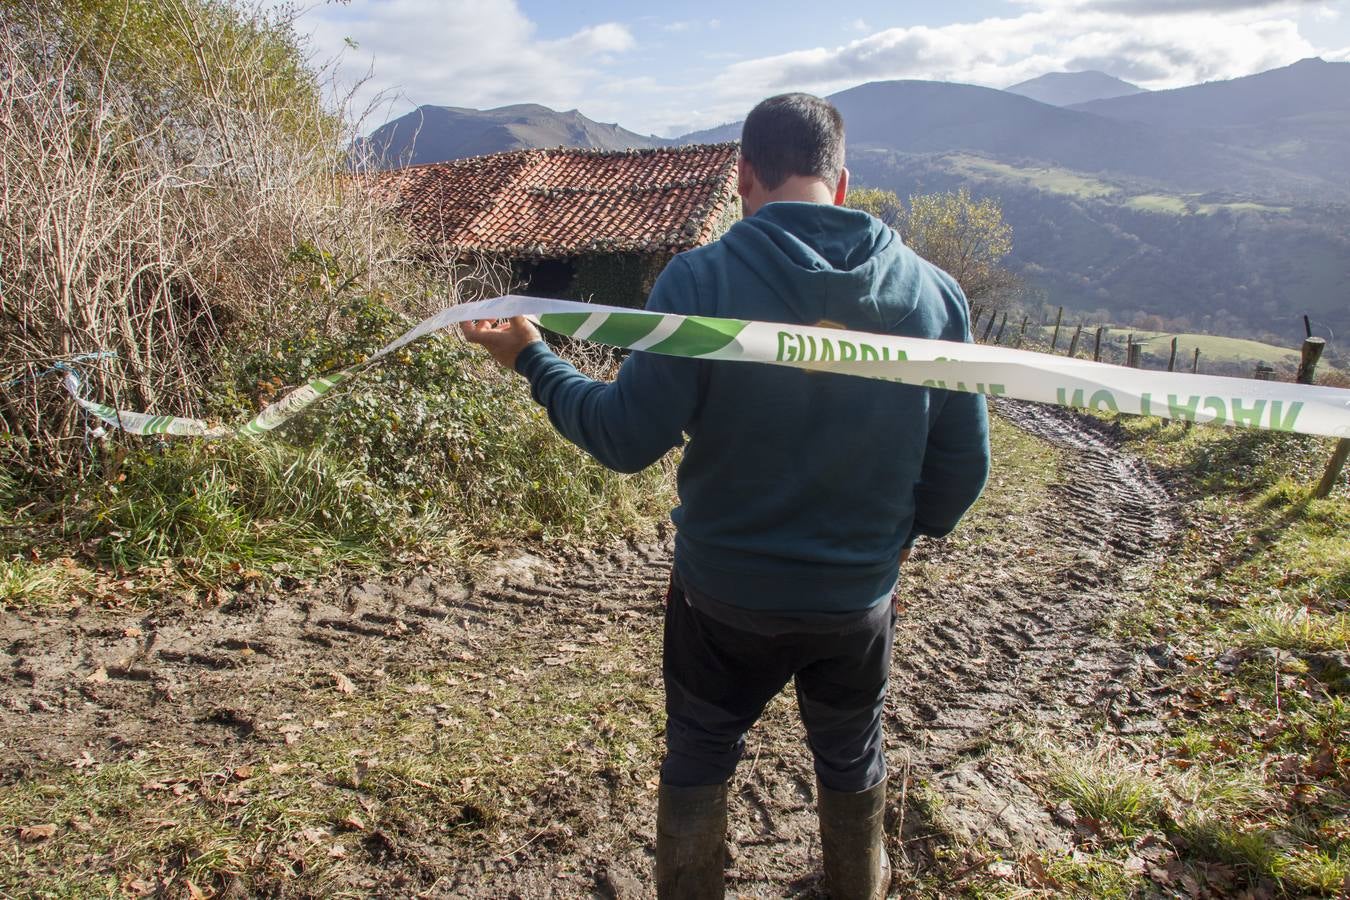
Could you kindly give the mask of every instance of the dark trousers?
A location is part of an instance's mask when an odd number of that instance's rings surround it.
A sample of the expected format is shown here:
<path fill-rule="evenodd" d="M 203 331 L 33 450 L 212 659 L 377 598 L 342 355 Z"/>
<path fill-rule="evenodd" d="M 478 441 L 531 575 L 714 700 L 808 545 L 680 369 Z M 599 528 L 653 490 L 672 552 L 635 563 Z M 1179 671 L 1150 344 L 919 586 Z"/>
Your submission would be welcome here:
<path fill-rule="evenodd" d="M 887 686 L 896 615 L 891 603 L 864 613 L 836 617 L 834 624 L 827 615 L 797 619 L 736 609 L 735 617 L 710 615 L 706 610 L 722 605 L 696 596 L 692 605 L 685 589 L 673 577 L 665 612 L 663 669 L 667 707 L 666 756 L 660 772 L 663 783 L 681 787 L 716 784 L 728 780 L 744 750 L 744 736 L 767 704 L 791 680 L 795 681 L 798 705 L 821 784 L 834 791 L 859 792 L 878 784 L 886 774 L 881 719 Z"/>

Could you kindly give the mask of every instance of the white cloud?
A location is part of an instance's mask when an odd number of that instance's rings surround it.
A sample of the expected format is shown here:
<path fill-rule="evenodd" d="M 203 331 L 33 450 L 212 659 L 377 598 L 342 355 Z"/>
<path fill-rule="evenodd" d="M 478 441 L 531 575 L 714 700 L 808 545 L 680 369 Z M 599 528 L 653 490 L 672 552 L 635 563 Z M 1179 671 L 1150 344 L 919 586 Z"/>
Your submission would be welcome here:
<path fill-rule="evenodd" d="M 826 93 L 872 80 L 915 79 L 959 81 L 1001 87 L 1052 71 L 1098 69 L 1149 88 L 1165 88 L 1259 72 L 1316 54 L 1312 45 L 1300 35 L 1295 20 L 1247 10 L 1161 15 L 1132 15 L 1093 8 L 1101 2 L 1131 2 L 1126 0 L 1038 0 L 1036 8 L 1018 16 L 936 27 L 891 28 L 837 47 L 802 50 L 740 62 L 727 68 L 714 85 L 729 109 L 787 89 Z"/>
<path fill-rule="evenodd" d="M 354 0 L 347 6 L 328 4 L 308 10 L 296 25 L 302 31 L 313 29 L 313 44 L 321 53 L 342 45 L 343 38 L 353 38 L 359 49 L 346 52 L 340 66 L 341 75 L 353 81 L 372 71 L 371 78 L 357 95 L 363 103 L 382 91 L 399 95 L 407 102 L 395 103 L 390 112 L 397 116 L 410 105 L 427 104 L 488 107 L 529 101 L 563 108 L 579 105 L 598 78 L 598 68 L 613 56 L 633 49 L 636 43 L 629 29 L 618 23 L 601 23 L 588 26 L 558 40 L 538 39 L 534 24 L 512 0 Z"/>
<path fill-rule="evenodd" d="M 1320 50 L 1300 34 L 1298 25 L 1338 13 L 1346 0 L 1019 0 L 1011 14 L 979 21 L 875 31 L 843 44 L 748 58 L 720 45 L 702 47 L 699 36 L 727 21 L 644 17 L 634 20 L 638 32 L 687 47 L 690 57 L 716 67 L 710 76 L 696 66 L 666 70 L 614 64 L 633 61 L 637 43 L 628 27 L 615 23 L 588 23 L 579 17 L 573 34 L 545 40 L 515 0 L 351 0 L 351 6 L 328 3 L 307 12 L 299 27 L 315 29 L 314 46 L 328 53 L 350 35 L 360 46 L 343 62 L 347 77 L 359 77 L 374 58 L 374 77 L 361 96 L 369 97 L 375 89 L 397 89 L 407 101 L 391 110 L 396 116 L 417 102 L 482 107 L 522 102 L 581 108 L 589 116 L 637 131 L 669 134 L 739 120 L 758 99 L 790 89 L 825 94 L 872 80 L 907 78 L 957 81 L 1002 87 L 1052 71 L 1097 69 L 1153 89 L 1250 74 L 1315 55 L 1350 61 L 1350 49 Z"/>
<path fill-rule="evenodd" d="M 1085 9 L 1136 15 L 1170 15 L 1197 12 L 1226 13 L 1245 10 L 1285 10 L 1302 6 L 1316 5 L 1323 0 L 1059 0 L 1055 4 Z"/>

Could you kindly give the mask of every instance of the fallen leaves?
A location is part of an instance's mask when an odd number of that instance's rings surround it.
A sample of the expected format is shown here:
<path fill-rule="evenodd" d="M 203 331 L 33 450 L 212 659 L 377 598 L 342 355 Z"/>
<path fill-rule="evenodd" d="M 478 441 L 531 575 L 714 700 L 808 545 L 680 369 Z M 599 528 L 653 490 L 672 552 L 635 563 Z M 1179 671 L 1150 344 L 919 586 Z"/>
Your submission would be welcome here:
<path fill-rule="evenodd" d="M 356 691 L 356 687 L 350 678 L 341 672 L 332 672 L 331 675 L 334 681 L 335 689 L 340 693 L 346 695 L 351 695 Z"/>
<path fill-rule="evenodd" d="M 53 823 L 46 823 L 19 827 L 19 837 L 21 841 L 29 843 L 37 843 L 51 839 L 56 834 L 57 825 Z"/>

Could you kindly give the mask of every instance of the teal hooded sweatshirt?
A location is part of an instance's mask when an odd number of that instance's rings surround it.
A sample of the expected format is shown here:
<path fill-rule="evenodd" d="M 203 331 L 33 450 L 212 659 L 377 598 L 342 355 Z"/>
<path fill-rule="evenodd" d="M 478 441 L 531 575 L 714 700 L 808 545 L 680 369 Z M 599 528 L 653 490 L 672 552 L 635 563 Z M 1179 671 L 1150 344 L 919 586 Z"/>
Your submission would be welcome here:
<path fill-rule="evenodd" d="M 901 551 L 918 537 L 947 535 L 978 496 L 988 475 L 989 457 L 985 398 L 977 395 L 764 364 L 683 359 L 638 351 L 628 355 L 613 383 L 588 379 L 538 341 L 522 351 L 515 364 L 559 431 L 603 464 L 622 473 L 639 471 L 688 439 L 678 473 L 679 505 L 670 516 L 677 527 L 675 568 L 687 588 L 733 606 L 776 613 L 860 611 L 888 597 L 896 581 Z M 969 342 L 968 303 L 954 279 L 907 248 L 893 230 L 865 212 L 821 204 L 777 201 L 736 224 L 717 242 L 675 256 L 655 283 L 646 307 L 652 311 L 799 324 L 830 324 L 851 330 Z"/>

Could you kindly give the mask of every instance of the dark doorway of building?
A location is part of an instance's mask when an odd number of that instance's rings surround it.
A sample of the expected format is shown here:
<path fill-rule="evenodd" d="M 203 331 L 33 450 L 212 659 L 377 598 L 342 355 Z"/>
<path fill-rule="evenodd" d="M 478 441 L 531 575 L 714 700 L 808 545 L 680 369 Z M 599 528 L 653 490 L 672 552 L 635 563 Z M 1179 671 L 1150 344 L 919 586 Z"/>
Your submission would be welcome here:
<path fill-rule="evenodd" d="M 564 298 L 569 296 L 575 273 L 574 264 L 568 259 L 548 259 L 536 263 L 528 273 L 528 281 L 524 293 L 528 295 L 545 297 Z"/>

